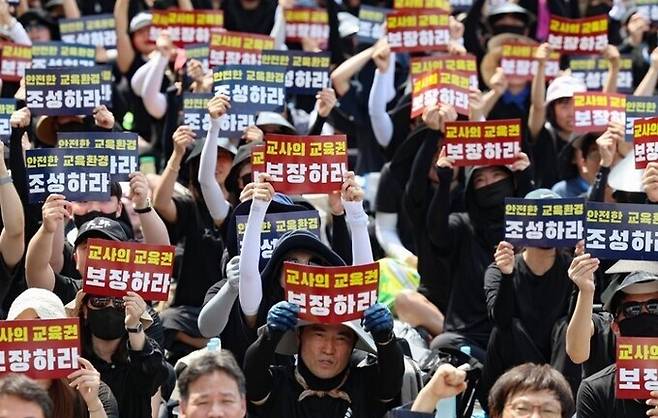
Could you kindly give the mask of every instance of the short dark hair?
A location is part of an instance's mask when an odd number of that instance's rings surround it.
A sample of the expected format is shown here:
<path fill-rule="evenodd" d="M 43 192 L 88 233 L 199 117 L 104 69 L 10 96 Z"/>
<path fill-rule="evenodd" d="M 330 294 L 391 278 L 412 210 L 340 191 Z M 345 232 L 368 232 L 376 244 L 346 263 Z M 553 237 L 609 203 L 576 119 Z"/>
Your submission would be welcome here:
<path fill-rule="evenodd" d="M 188 365 L 180 375 L 177 382 L 179 389 L 181 399 L 187 400 L 189 393 L 189 386 L 202 376 L 216 372 L 220 372 L 224 373 L 230 377 L 236 382 L 240 394 L 244 396 L 246 393 L 246 382 L 245 377 L 237 362 L 232 354 L 224 349 L 218 352 L 208 352 L 198 357 L 191 360 Z"/>
<path fill-rule="evenodd" d="M 48 392 L 32 380 L 22 375 L 14 374 L 10 374 L 0 379 L 0 396 L 12 396 L 17 397 L 25 401 L 34 403 L 38 405 L 42 411 L 45 418 L 53 418 L 53 402 L 49 396 Z"/>
<path fill-rule="evenodd" d="M 546 390 L 554 393 L 561 406 L 561 414 L 563 418 L 570 418 L 574 412 L 574 402 L 572 393 L 568 383 L 561 373 L 556 370 L 549 365 L 539 365 L 531 363 L 526 363 L 513 368 L 501 376 L 496 382 L 489 393 L 488 401 L 491 418 L 497 418 L 502 417 L 503 411 L 510 397 L 516 394 L 531 391 L 541 391 Z"/>

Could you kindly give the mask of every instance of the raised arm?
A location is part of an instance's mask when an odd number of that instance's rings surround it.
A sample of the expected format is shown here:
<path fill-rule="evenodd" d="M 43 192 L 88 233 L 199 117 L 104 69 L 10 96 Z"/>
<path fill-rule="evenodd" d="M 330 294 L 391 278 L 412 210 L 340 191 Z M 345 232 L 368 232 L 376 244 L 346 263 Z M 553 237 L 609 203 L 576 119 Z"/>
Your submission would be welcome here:
<path fill-rule="evenodd" d="M 141 96 L 145 107 L 149 114 L 157 119 L 161 119 L 165 114 L 167 110 L 167 102 L 166 95 L 160 92 L 161 87 L 165 72 L 174 48 L 168 30 L 163 30 L 160 34 L 156 42 L 156 51 L 151 58 L 154 62 L 150 68 L 146 76 Z"/>
<path fill-rule="evenodd" d="M 343 96 L 350 90 L 350 82 L 353 76 L 361 70 L 368 62 L 371 58 L 373 49 L 375 47 L 370 47 L 345 61 L 334 70 L 331 74 L 331 79 L 334 89 L 338 96 Z"/>
<path fill-rule="evenodd" d="M 507 327 L 511 324 L 514 313 L 514 295 L 513 278 L 515 258 L 513 247 L 509 242 L 501 241 L 498 245 L 494 255 L 495 263 L 489 266 L 485 272 L 484 283 L 488 314 L 491 320 L 500 327 Z"/>
<path fill-rule="evenodd" d="M 275 12 L 274 23 L 273 27 L 269 35 L 274 39 L 274 49 L 283 50 L 287 49 L 285 42 L 286 34 L 285 6 L 281 3 L 287 3 L 284 1 L 280 1 Z"/>
<path fill-rule="evenodd" d="M 403 261 L 417 268 L 417 257 L 403 245 L 397 231 L 398 213 L 393 213 L 377 212 L 375 218 L 375 231 L 377 240 L 387 256 Z"/>
<path fill-rule="evenodd" d="M 594 272 L 599 268 L 599 259 L 592 258 L 590 254 L 582 254 L 573 259 L 568 271 L 569 278 L 575 283 L 579 290 L 575 310 L 568 324 L 566 335 L 566 351 L 569 357 L 574 363 L 579 364 L 583 363 L 589 359 L 590 355 L 590 340 L 594 333 L 594 324 L 592 319 L 593 309 L 593 302 L 595 286 L 594 281 Z"/>
<path fill-rule="evenodd" d="M 0 209 L 4 228 L 0 234 L 0 252 L 6 266 L 11 269 L 17 265 L 23 256 L 25 245 L 24 239 L 25 222 L 22 204 L 19 196 L 14 186 L 4 161 L 4 143 L 0 142 L 0 171 Z"/>
<path fill-rule="evenodd" d="M 372 58 L 377 66 L 369 96 L 368 105 L 368 109 L 371 121 L 371 125 L 377 142 L 383 147 L 387 147 L 393 136 L 393 123 L 386 109 L 388 103 L 395 98 L 394 75 L 395 77 L 395 54 L 391 52 L 389 46 L 384 37 L 384 39 L 376 44 L 374 49 Z"/>
<path fill-rule="evenodd" d="M 621 60 L 619 50 L 613 45 L 608 45 L 603 54 L 607 59 L 609 64 L 608 67 L 608 76 L 603 87 L 602 91 L 608 93 L 616 93 L 618 86 L 618 79 L 620 70 Z"/>
<path fill-rule="evenodd" d="M 535 55 L 535 59 L 537 62 L 537 70 L 533 78 L 531 88 L 531 104 L 528 119 L 528 126 L 530 134 L 533 140 L 538 136 L 545 122 L 546 118 L 545 93 L 546 87 L 545 75 L 546 63 L 552 51 L 549 43 L 544 43 L 537 48 Z"/>
<path fill-rule="evenodd" d="M 372 263 L 373 259 L 372 251 L 368 231 L 368 217 L 363 208 L 363 200 L 364 192 L 357 182 L 353 172 L 348 172 L 344 174 L 344 182 L 341 189 L 342 199 L 346 214 L 346 221 L 351 231 L 352 243 L 352 261 L 353 265 Z"/>
<path fill-rule="evenodd" d="M 652 52 L 650 57 L 651 61 L 650 67 L 640 83 L 636 88 L 633 94 L 636 96 L 652 96 L 656 87 L 656 83 L 658 82 L 658 48 L 655 48 Z"/>
<path fill-rule="evenodd" d="M 204 337 L 209 338 L 220 335 L 223 331 L 229 319 L 230 313 L 238 296 L 239 286 L 239 266 L 240 256 L 235 256 L 227 263 L 226 270 L 227 281 L 219 290 L 203 307 L 200 313 L 197 321 L 200 332 Z"/>
<path fill-rule="evenodd" d="M 129 33 L 129 6 L 130 0 L 116 0 L 114 8 L 114 12 L 117 46 L 117 58 L 116 62 L 118 68 L 122 74 L 127 74 L 135 58 L 135 53 Z"/>
<path fill-rule="evenodd" d="M 143 173 L 139 172 L 134 172 L 130 174 L 130 196 L 135 210 L 139 216 L 145 243 L 149 244 L 166 245 L 170 244 L 169 237 L 166 226 L 162 220 L 154 210 L 152 210 L 150 196 L 150 190 L 147 179 Z"/>
<path fill-rule="evenodd" d="M 81 13 L 77 4 L 76 0 L 63 0 L 63 2 L 64 14 L 67 19 L 76 19 L 81 17 Z"/>
<path fill-rule="evenodd" d="M 130 81 L 131 90 L 132 89 L 136 96 L 141 97 L 145 87 L 146 78 L 154 64 L 156 60 L 150 59 L 140 67 L 136 71 Z"/>
<path fill-rule="evenodd" d="M 24 28 L 10 13 L 8 4 L 6 0 L 0 0 L 0 24 L 7 28 L 12 41 L 15 43 L 23 45 L 32 45 L 32 42 Z"/>

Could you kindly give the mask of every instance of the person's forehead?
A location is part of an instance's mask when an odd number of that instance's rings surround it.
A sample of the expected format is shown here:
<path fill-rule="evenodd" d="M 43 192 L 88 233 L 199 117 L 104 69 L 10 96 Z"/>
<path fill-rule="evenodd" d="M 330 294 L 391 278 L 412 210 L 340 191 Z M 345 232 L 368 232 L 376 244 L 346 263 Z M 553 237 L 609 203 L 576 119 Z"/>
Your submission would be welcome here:
<path fill-rule="evenodd" d="M 235 395 L 239 394 L 238 384 L 234 378 L 223 371 L 216 370 L 214 371 L 203 375 L 189 384 L 189 397 L 197 397 L 215 395 Z"/>
<path fill-rule="evenodd" d="M 351 329 L 344 325 L 340 324 L 311 324 L 304 328 L 310 331 L 320 331 L 328 334 L 335 335 L 344 335 L 346 336 L 355 337 L 354 333 Z"/>
<path fill-rule="evenodd" d="M 507 172 L 502 167 L 498 166 L 492 166 L 488 167 L 484 167 L 477 170 L 474 175 L 475 177 L 476 178 L 489 175 L 500 174 L 507 174 Z"/>
<path fill-rule="evenodd" d="M 509 403 L 522 401 L 529 402 L 535 404 L 542 404 L 551 402 L 560 403 L 556 395 L 553 391 L 547 390 L 543 390 L 537 391 L 533 390 L 529 390 L 512 394 L 508 400 Z"/>
<path fill-rule="evenodd" d="M 295 258 L 300 259 L 313 257 L 313 254 L 309 251 L 301 249 L 295 249 L 288 251 L 286 255 L 286 258 Z"/>
<path fill-rule="evenodd" d="M 624 293 L 624 295 L 622 299 L 622 302 L 642 302 L 654 299 L 658 299 L 658 292 L 651 292 L 653 293 L 635 294 L 628 294 Z"/>

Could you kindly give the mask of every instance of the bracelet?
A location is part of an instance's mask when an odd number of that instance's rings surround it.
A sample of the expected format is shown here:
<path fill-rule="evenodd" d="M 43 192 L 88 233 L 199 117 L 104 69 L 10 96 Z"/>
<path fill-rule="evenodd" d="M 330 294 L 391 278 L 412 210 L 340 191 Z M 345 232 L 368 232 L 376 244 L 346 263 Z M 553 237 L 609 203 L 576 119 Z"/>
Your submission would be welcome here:
<path fill-rule="evenodd" d="M 380 346 L 384 346 L 389 344 L 390 343 L 394 340 L 395 340 L 395 335 L 392 331 L 391 334 L 391 335 L 388 341 L 382 343 L 376 342 L 376 345 Z"/>
<path fill-rule="evenodd" d="M 6 184 L 13 183 L 13 180 L 11 176 L 10 175 L 6 175 L 8 176 L 0 177 L 0 185 L 4 185 Z"/>
<path fill-rule="evenodd" d="M 147 198 L 146 205 L 144 208 L 137 209 L 139 208 L 134 208 L 134 211 L 138 214 L 144 214 L 149 212 L 152 211 L 152 206 L 150 198 Z"/>

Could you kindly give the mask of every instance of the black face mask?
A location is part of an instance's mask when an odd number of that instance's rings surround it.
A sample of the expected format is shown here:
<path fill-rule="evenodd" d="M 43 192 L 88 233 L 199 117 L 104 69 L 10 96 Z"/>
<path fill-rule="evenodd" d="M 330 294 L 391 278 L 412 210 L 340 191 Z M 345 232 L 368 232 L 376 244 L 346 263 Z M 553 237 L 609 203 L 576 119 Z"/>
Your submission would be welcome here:
<path fill-rule="evenodd" d="M 514 183 L 512 177 L 509 177 L 478 189 L 474 190 L 475 203 L 479 208 L 486 209 L 496 208 L 504 206 L 504 201 L 505 197 L 512 197 L 514 193 Z"/>
<path fill-rule="evenodd" d="M 68 122 L 60 125 L 57 127 L 57 131 L 60 132 L 85 132 L 86 130 L 85 125 L 81 123 L 72 122 Z"/>
<path fill-rule="evenodd" d="M 510 33 L 520 35 L 526 35 L 527 26 L 508 25 L 502 24 L 498 24 L 492 27 L 493 35 L 497 35 L 505 33 Z"/>
<path fill-rule="evenodd" d="M 98 338 L 104 340 L 114 340 L 122 337 L 126 331 L 125 330 L 125 314 L 112 307 L 109 307 L 98 310 L 88 309 L 87 320 L 91 333 Z"/>
<path fill-rule="evenodd" d="M 635 317 L 624 319 L 618 323 L 621 336 L 628 337 L 658 337 L 658 315 L 654 315 L 646 313 L 643 313 Z"/>
<path fill-rule="evenodd" d="M 112 219 L 118 219 L 115 213 L 106 213 L 99 211 L 91 211 L 87 213 L 82 215 L 76 215 L 73 217 L 73 221 L 77 229 L 81 228 L 83 224 L 98 217 L 104 217 Z"/>

